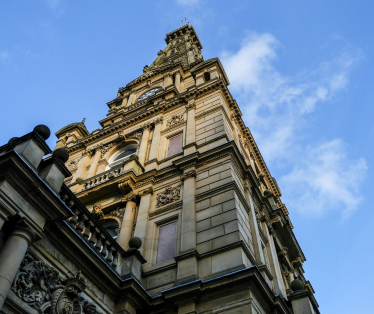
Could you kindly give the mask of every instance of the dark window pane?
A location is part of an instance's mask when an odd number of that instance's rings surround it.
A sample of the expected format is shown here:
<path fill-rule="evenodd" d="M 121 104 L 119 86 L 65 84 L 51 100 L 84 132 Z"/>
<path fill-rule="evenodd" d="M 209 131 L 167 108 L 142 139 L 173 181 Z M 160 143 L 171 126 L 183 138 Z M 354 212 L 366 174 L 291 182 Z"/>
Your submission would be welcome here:
<path fill-rule="evenodd" d="M 179 135 L 169 139 L 169 143 L 168 152 L 167 156 L 171 156 L 178 153 L 182 151 L 182 134 Z"/>
<path fill-rule="evenodd" d="M 174 222 L 160 227 L 159 230 L 158 248 L 157 253 L 157 263 L 160 263 L 166 261 L 171 260 L 175 257 L 176 245 L 176 222 Z"/>

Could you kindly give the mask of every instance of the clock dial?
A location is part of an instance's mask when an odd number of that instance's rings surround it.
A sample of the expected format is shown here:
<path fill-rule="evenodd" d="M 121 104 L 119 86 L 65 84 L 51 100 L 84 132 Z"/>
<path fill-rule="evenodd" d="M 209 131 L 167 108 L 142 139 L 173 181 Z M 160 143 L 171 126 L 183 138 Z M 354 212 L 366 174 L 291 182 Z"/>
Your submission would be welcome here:
<path fill-rule="evenodd" d="M 156 94 L 156 92 L 160 90 L 160 87 L 156 88 L 155 88 L 148 91 L 141 95 L 138 99 L 138 101 L 140 101 L 150 97 Z"/>

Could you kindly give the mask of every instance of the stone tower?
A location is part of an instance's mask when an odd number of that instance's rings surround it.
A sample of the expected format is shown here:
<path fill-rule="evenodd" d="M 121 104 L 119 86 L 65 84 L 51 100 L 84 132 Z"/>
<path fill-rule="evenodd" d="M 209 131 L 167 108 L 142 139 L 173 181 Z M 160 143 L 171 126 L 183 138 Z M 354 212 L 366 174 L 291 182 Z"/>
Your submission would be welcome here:
<path fill-rule="evenodd" d="M 48 236 L 42 249 L 29 249 L 33 252 L 43 252 L 53 245 L 60 255 L 35 254 L 53 264 L 63 257 L 90 280 L 88 296 L 96 305 L 74 301 L 75 313 L 89 313 L 89 306 L 97 306 L 100 313 L 295 313 L 319 313 L 312 286 L 304 277 L 303 265 L 305 257 L 292 231 L 293 227 L 276 181 L 271 175 L 250 131 L 243 121 L 240 109 L 228 89 L 229 80 L 218 57 L 204 61 L 201 53 L 202 45 L 193 27 L 186 24 L 166 35 L 166 48 L 159 51 L 154 62 L 144 67 L 142 75 L 118 90 L 116 98 L 107 103 L 109 110 L 107 116 L 99 122 L 102 128 L 89 133 L 83 122 L 68 125 L 55 133 L 58 139 L 55 151 L 65 148 L 70 154 L 65 164 L 69 171 L 63 186 L 59 185 L 55 190 L 72 212 L 60 214 L 62 222 L 56 223 L 56 219 L 47 219 L 46 228 Z M 51 176 L 44 176 L 50 186 L 56 186 Z"/>

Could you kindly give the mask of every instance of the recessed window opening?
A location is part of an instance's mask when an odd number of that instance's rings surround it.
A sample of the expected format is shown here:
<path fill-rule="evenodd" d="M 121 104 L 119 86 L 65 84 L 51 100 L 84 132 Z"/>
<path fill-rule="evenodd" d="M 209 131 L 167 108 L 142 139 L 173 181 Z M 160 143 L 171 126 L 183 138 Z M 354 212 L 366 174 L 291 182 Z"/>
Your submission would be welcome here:
<path fill-rule="evenodd" d="M 182 151 L 182 133 L 179 134 L 169 139 L 169 142 L 167 156 L 168 157 L 178 153 Z"/>
<path fill-rule="evenodd" d="M 119 229 L 119 225 L 117 221 L 113 219 L 106 219 L 102 221 L 101 224 L 104 228 L 113 238 L 114 239 L 116 239 L 118 235 L 117 232 L 118 227 Z"/>
<path fill-rule="evenodd" d="M 209 72 L 205 72 L 204 74 L 204 78 L 205 82 L 209 81 L 210 79 L 210 73 Z"/>
<path fill-rule="evenodd" d="M 156 263 L 159 263 L 171 260 L 175 257 L 176 249 L 176 230 L 177 222 L 175 221 L 168 224 L 159 227 L 159 232 L 157 252 L 157 256 Z"/>
<path fill-rule="evenodd" d="M 137 151 L 136 144 L 129 144 L 131 145 L 126 145 L 126 146 L 122 148 L 112 155 L 108 161 L 108 166 L 107 164 L 106 170 L 108 170 L 111 168 L 120 164 L 126 160 L 132 155 L 136 154 Z"/>

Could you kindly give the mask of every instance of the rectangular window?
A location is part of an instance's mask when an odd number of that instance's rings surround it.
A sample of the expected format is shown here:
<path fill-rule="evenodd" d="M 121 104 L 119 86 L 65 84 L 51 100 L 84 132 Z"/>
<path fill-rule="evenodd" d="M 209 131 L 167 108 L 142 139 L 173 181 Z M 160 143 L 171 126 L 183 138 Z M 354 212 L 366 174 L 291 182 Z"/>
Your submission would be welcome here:
<path fill-rule="evenodd" d="M 157 259 L 156 263 L 159 263 L 171 260 L 175 257 L 176 247 L 176 226 L 177 222 L 176 221 L 159 227 L 159 236 L 158 240 Z"/>
<path fill-rule="evenodd" d="M 171 156 L 178 153 L 182 151 L 182 133 L 169 139 L 169 141 L 167 157 Z"/>

